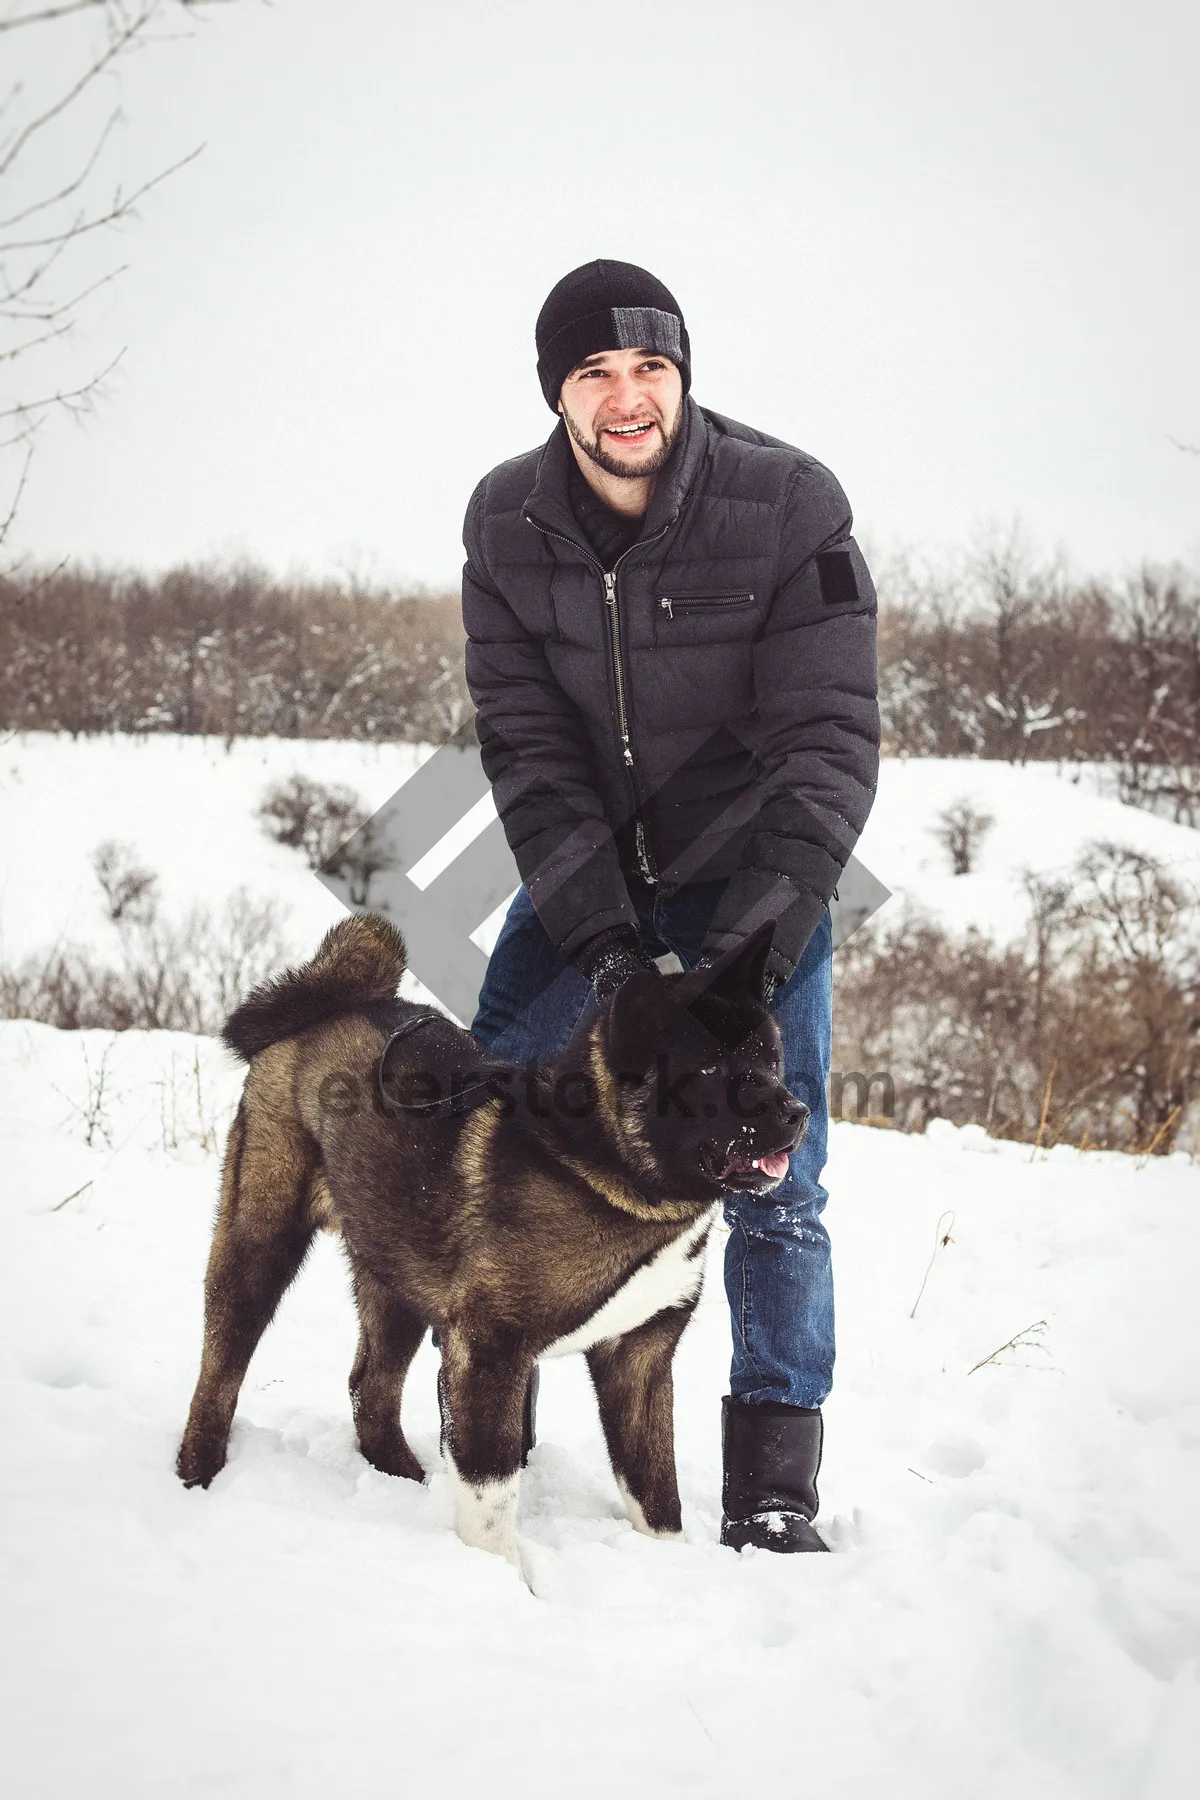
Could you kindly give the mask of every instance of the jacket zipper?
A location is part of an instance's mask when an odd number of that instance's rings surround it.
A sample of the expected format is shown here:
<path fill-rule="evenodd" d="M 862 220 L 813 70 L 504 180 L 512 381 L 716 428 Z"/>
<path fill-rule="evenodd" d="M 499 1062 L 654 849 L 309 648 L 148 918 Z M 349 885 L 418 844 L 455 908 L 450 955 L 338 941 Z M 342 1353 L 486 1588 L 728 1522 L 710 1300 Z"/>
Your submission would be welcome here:
<path fill-rule="evenodd" d="M 681 613 L 705 610 L 709 608 L 745 604 L 752 602 L 754 594 L 744 593 L 732 594 L 708 595 L 702 597 L 680 596 L 676 597 L 662 596 L 659 600 L 659 608 L 665 612 L 668 619 L 674 619 L 676 608 Z"/>
<path fill-rule="evenodd" d="M 620 650 L 619 625 L 617 613 L 616 569 L 603 574 L 604 589 L 614 656 L 614 666 L 616 674 L 616 692 L 619 724 L 623 747 L 623 758 L 626 766 L 633 769 L 634 763 L 630 742 Z"/>
<path fill-rule="evenodd" d="M 636 768 L 631 748 L 622 669 L 616 587 L 616 566 L 613 570 L 604 573 L 605 596 L 613 648 L 619 721 L 622 739 L 624 763 L 632 772 Z M 639 802 L 634 815 L 637 860 L 644 880 L 650 885 L 657 884 L 657 876 L 648 854 L 644 821 Z M 635 773 L 634 778 L 635 799 L 640 802 Z"/>
<path fill-rule="evenodd" d="M 622 745 L 622 761 L 629 772 L 635 806 L 634 815 L 636 853 L 640 872 L 649 885 L 656 885 L 658 877 L 649 849 L 634 756 L 632 751 L 622 661 L 618 612 L 617 575 L 622 563 L 632 550 L 655 542 L 666 533 L 665 525 L 651 538 L 638 541 L 618 557 L 611 571 L 605 571 L 599 561 L 575 540 L 542 526 L 528 514 L 524 514 L 526 521 L 545 536 L 554 538 L 581 553 L 600 575 L 603 585 L 613 653 L 618 722 Z"/>

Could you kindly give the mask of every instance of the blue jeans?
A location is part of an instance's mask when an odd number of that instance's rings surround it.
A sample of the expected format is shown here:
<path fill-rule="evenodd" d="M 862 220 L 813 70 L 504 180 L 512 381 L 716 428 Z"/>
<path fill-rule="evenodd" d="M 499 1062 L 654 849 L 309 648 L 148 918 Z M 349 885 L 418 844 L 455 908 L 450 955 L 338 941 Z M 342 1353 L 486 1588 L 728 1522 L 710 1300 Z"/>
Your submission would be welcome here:
<path fill-rule="evenodd" d="M 792 977 L 776 991 L 772 1008 L 782 1034 L 787 1085 L 810 1109 L 809 1128 L 782 1184 L 767 1196 L 729 1196 L 723 1208 L 730 1233 L 725 1256 L 725 1283 L 732 1323 L 731 1393 L 744 1400 L 818 1407 L 830 1393 L 834 1356 L 834 1312 L 829 1240 L 821 1216 L 828 1196 L 820 1181 L 827 1154 L 828 1120 L 826 1090 L 831 1054 L 832 946 L 830 919 L 826 912 Z M 487 968 L 472 1031 L 484 1047 L 506 1061 L 518 1064 L 555 1057 L 595 1000 L 589 982 L 555 952 L 523 886 L 514 898 Z M 674 950 L 685 968 L 694 965 L 725 882 L 696 883 L 665 896 L 637 879 L 629 884 L 647 950 L 658 956 Z"/>

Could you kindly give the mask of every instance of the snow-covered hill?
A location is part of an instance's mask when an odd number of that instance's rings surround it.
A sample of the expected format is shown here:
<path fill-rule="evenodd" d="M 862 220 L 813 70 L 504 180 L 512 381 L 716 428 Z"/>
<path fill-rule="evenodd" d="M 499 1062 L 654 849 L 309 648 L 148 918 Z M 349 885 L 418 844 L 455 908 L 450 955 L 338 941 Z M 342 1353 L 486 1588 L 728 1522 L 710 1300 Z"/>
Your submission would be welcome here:
<path fill-rule="evenodd" d="M 1200 830 L 1180 825 L 1112 798 L 1111 770 L 1083 765 L 1030 764 L 1026 766 L 958 759 L 883 759 L 877 800 L 858 848 L 858 854 L 894 892 L 896 905 L 907 899 L 958 929 L 972 924 L 1003 942 L 1018 936 L 1028 918 L 1028 899 L 1021 882 L 1025 872 L 1068 875 L 1087 844 L 1103 840 L 1156 857 L 1183 886 L 1200 895 Z M 995 822 L 984 836 L 974 870 L 956 877 L 934 833 L 939 813 L 962 797 Z"/>
<path fill-rule="evenodd" d="M 32 733 L 13 736 L 0 746 L 0 839 L 5 849 L 0 889 L 0 956 L 11 961 L 60 940 L 105 945 L 111 932 L 91 861 L 94 848 L 107 839 L 131 843 L 140 861 L 159 875 L 165 910 L 178 916 L 195 901 L 217 907 L 241 884 L 256 897 L 273 897 L 287 913 L 288 938 L 304 956 L 344 909 L 313 876 L 300 853 L 269 840 L 253 815 L 269 783 L 299 771 L 321 782 L 349 784 L 372 810 L 389 798 L 431 750 L 424 747 L 332 741 L 241 740 L 227 751 L 213 738 L 110 736 L 77 741 L 60 734 Z"/>
<path fill-rule="evenodd" d="M 910 1139 L 846 1125 L 835 1128 L 830 1173 L 842 1349 L 828 1432 L 821 1524 L 839 1555 L 786 1559 L 719 1548 L 718 1398 L 725 1385 L 729 1327 L 716 1268 L 676 1366 L 684 1545 L 638 1538 L 623 1519 L 580 1359 L 548 1366 L 520 1524 L 532 1584 L 453 1537 L 437 1439 L 433 1354 L 421 1351 L 406 1398 L 406 1426 L 433 1479 L 423 1488 L 377 1474 L 356 1453 L 345 1386 L 355 1335 L 341 1252 L 323 1239 L 250 1368 L 229 1466 L 207 1494 L 182 1490 L 171 1464 L 198 1363 L 202 1275 L 217 1183 L 217 1144 L 240 1080 L 214 1041 L 167 1034 L 65 1033 L 13 1021 L 0 1026 L 0 1122 L 5 1148 L 0 1247 L 4 1731 L 0 1769 L 20 1800 L 306 1799 L 343 1793 L 704 1798 L 777 1793 L 840 1800 L 1185 1800 L 1200 1765 L 1200 1559 L 1195 1528 L 1200 1397 L 1194 1298 L 1200 1273 L 1200 1184 L 1191 1160 L 1041 1153 L 944 1127 Z"/>
<path fill-rule="evenodd" d="M 32 733 L 13 735 L 0 745 L 0 842 L 5 846 L 0 891 L 0 959 L 12 961 L 63 940 L 103 945 L 110 932 L 90 858 L 98 842 L 125 840 L 161 879 L 166 910 L 178 914 L 198 899 L 216 907 L 239 885 L 286 907 L 288 940 L 295 951 L 307 956 L 321 932 L 341 914 L 339 904 L 311 875 L 299 853 L 271 842 L 253 817 L 267 783 L 294 773 L 349 784 L 372 810 L 385 802 L 429 752 L 427 748 L 328 741 L 241 740 L 227 752 L 218 740 L 172 736 L 91 738 Z M 1019 877 L 1026 867 L 1042 872 L 1069 869 L 1085 842 L 1102 837 L 1149 851 L 1200 890 L 1200 833 L 1103 797 L 1090 770 L 1059 774 L 1053 764 L 1029 766 L 932 759 L 884 761 L 876 805 L 858 855 L 900 900 L 907 896 L 955 925 L 976 924 L 1005 938 L 1020 928 L 1026 913 Z M 996 820 L 973 874 L 955 878 L 931 831 L 940 810 L 963 794 Z"/>

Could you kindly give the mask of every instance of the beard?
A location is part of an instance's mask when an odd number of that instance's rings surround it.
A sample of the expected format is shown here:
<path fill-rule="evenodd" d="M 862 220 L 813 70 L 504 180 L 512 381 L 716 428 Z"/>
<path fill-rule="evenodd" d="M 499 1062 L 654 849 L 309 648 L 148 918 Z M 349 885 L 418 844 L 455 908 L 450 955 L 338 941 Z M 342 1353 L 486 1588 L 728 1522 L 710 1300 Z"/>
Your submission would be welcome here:
<path fill-rule="evenodd" d="M 669 425 L 660 411 L 651 404 L 651 412 L 660 434 L 659 446 L 648 458 L 635 464 L 624 462 L 606 450 L 599 437 L 589 437 L 563 406 L 563 416 L 571 437 L 588 458 L 608 474 L 621 478 L 641 479 L 656 474 L 662 470 L 669 458 L 679 434 L 682 421 L 683 399 L 681 395 L 674 418 Z"/>

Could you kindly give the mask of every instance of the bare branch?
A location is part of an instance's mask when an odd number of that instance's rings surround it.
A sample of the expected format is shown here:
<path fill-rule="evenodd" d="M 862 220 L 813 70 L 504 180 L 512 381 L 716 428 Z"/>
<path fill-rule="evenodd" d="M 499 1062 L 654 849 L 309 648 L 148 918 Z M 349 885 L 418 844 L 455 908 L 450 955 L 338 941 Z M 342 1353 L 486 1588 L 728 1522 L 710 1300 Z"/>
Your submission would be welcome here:
<path fill-rule="evenodd" d="M 8 173 L 33 137 L 66 111 L 99 77 L 110 64 L 117 59 L 147 25 L 156 9 L 157 0 L 147 0 L 124 28 L 116 32 L 106 49 L 97 54 L 70 88 L 20 131 L 0 160 L 0 178 Z"/>
<path fill-rule="evenodd" d="M 0 20 L 0 32 L 15 30 L 25 26 L 47 23 L 70 15 L 99 8 L 108 9 L 113 0 L 65 0 L 64 4 L 46 8 L 36 13 Z M 197 10 L 205 5 L 226 4 L 230 0 L 176 0 L 178 4 L 186 10 Z"/>
<path fill-rule="evenodd" d="M 1048 1321 L 1044 1319 L 1034 1322 L 1021 1330 L 999 1347 L 974 1365 L 966 1372 L 970 1375 L 991 1364 L 1006 1351 L 1024 1348 L 1035 1349 L 1050 1354 L 1040 1340 L 1048 1328 Z"/>
<path fill-rule="evenodd" d="M 48 588 L 69 565 L 70 557 L 65 555 L 58 563 L 22 583 L 22 598 L 26 602 L 34 598 Z M 18 572 L 28 564 L 30 557 L 26 555 L 6 567 L 4 573 L 9 580 L 13 579 Z"/>
<path fill-rule="evenodd" d="M 954 1210 L 947 1210 L 940 1215 L 937 1224 L 933 1249 L 919 1290 L 910 1313 L 910 1319 L 914 1317 L 922 1297 L 937 1256 L 938 1250 L 945 1247 L 952 1241 L 951 1232 L 955 1219 Z"/>
<path fill-rule="evenodd" d="M 126 271 L 129 265 L 122 265 L 107 272 L 96 280 L 63 301 L 50 303 L 43 309 L 6 305 L 0 298 L 0 319 L 6 319 L 15 324 L 52 326 L 53 330 L 46 334 L 47 338 L 61 335 L 69 330 L 72 322 L 68 316 L 91 295 Z M 22 352 L 18 350 L 0 352 L 0 362 L 11 359 Z"/>
<path fill-rule="evenodd" d="M 0 451 L 12 449 L 18 445 L 27 445 L 38 427 L 38 422 L 26 420 L 23 426 L 6 438 L 0 438 Z"/>
<path fill-rule="evenodd" d="M 102 128 L 95 145 L 85 164 L 77 176 L 65 187 L 53 194 L 0 221 L 0 231 L 8 230 L 37 213 L 62 202 L 78 191 L 95 167 L 113 128 L 121 117 L 121 111 L 118 107 L 112 112 Z M 18 246 L 0 245 L 0 251 Z"/>
<path fill-rule="evenodd" d="M 9 241 L 2 246 L 4 253 L 48 248 L 61 243 L 73 242 L 93 231 L 116 224 L 130 217 L 139 201 L 147 194 L 202 153 L 205 146 L 200 145 L 173 164 L 145 182 L 127 198 L 122 198 L 118 192 L 109 211 L 90 219 L 82 218 L 62 233 L 25 241 Z"/>
<path fill-rule="evenodd" d="M 1200 456 L 1200 446 L 1184 443 L 1168 433 L 1168 440 L 1179 450 L 1192 455 Z"/>
<path fill-rule="evenodd" d="M 78 12 L 92 10 L 105 4 L 105 0 L 68 0 L 67 4 L 45 9 L 37 13 L 29 14 L 0 21 L 0 32 L 18 29 L 22 27 L 44 23 Z"/>
<path fill-rule="evenodd" d="M 15 81 L 0 101 L 0 121 L 2 121 L 6 114 L 23 92 L 23 84 L 19 81 Z"/>
<path fill-rule="evenodd" d="M 21 300 L 23 296 L 30 296 L 43 281 L 64 254 L 71 240 L 65 237 L 52 247 L 49 255 L 29 269 L 18 285 L 14 286 L 9 282 L 4 264 L 0 261 L 0 277 L 4 280 L 5 290 L 1 299 L 6 306 Z"/>
<path fill-rule="evenodd" d="M 4 543 L 13 525 L 28 480 L 34 447 L 32 443 L 27 443 L 25 456 L 12 500 L 6 515 L 0 523 L 0 546 Z"/>
<path fill-rule="evenodd" d="M 103 192 L 101 172 L 123 114 L 119 104 L 103 104 L 119 58 L 182 34 L 167 29 L 167 17 L 196 16 L 226 0 L 0 0 L 0 33 L 41 25 L 52 35 L 44 41 L 64 47 L 69 58 L 61 74 L 61 91 L 44 93 L 17 73 L 0 87 L 0 197 L 5 203 L 0 221 L 0 371 L 11 384 L 11 371 L 70 334 L 83 305 L 125 271 L 122 264 L 98 275 L 67 262 L 68 253 L 137 217 L 141 201 L 200 154 L 200 145 L 127 191 L 122 182 Z M 29 478 L 34 437 L 57 409 L 79 418 L 89 412 L 124 354 L 122 350 L 96 374 L 74 385 L 51 369 L 32 398 L 10 387 L 0 411 L 0 455 L 7 457 L 0 509 L 0 545 L 8 538 Z M 40 147 L 58 141 L 66 124 L 79 121 L 87 131 L 77 155 L 53 181 L 14 188 L 13 182 L 32 171 Z M 97 16 L 94 26 L 71 24 L 76 15 Z"/>
<path fill-rule="evenodd" d="M 95 1183 L 90 1179 L 48 1210 L 52 1213 L 58 1212 L 71 1202 L 89 1190 Z M 83 0 L 88 4 L 94 3 L 94 0 Z"/>
<path fill-rule="evenodd" d="M 54 323 L 37 335 L 22 340 L 10 347 L 0 351 L 0 364 L 16 361 L 23 355 L 69 334 L 73 323 L 70 319 L 65 318 Z M 0 313 L 0 317 L 10 316 Z"/>
<path fill-rule="evenodd" d="M 62 406 L 73 412 L 86 411 L 86 404 L 123 358 L 125 351 L 123 347 L 107 366 L 87 382 L 72 390 L 60 390 L 36 400 L 23 402 L 6 409 L 0 409 L 0 419 L 26 417 L 54 406 Z"/>

